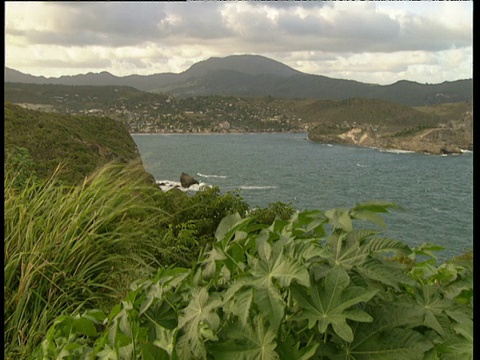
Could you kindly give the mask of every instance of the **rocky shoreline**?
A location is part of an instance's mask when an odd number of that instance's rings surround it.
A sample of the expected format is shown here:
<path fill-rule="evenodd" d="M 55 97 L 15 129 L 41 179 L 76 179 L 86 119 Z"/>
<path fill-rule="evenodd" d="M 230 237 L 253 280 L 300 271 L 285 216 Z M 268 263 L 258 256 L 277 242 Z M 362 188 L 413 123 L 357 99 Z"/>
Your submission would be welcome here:
<path fill-rule="evenodd" d="M 461 154 L 469 151 L 473 151 L 473 139 L 472 132 L 464 128 L 456 129 L 445 127 L 433 128 L 416 131 L 415 133 L 406 135 L 394 136 L 387 134 L 380 135 L 373 130 L 371 126 L 366 126 L 362 127 L 355 127 L 346 132 L 338 134 L 322 134 L 318 132 L 309 132 L 308 139 L 312 141 L 327 143 L 345 144 L 389 150 L 395 149 L 396 150 L 438 155 Z"/>

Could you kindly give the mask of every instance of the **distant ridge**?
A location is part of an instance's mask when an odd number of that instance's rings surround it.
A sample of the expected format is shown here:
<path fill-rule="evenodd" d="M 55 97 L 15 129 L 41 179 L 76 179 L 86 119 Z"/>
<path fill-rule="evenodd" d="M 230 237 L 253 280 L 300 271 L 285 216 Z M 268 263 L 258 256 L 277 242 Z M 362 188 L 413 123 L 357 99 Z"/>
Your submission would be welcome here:
<path fill-rule="evenodd" d="M 107 85 L 120 86 L 130 86 L 142 91 L 168 93 L 180 98 L 210 95 L 233 96 L 271 96 L 279 98 L 344 99 L 355 97 L 376 98 L 393 101 L 410 106 L 419 106 L 473 100 L 473 80 L 469 79 L 435 84 L 422 84 L 410 81 L 400 81 L 390 85 L 369 84 L 351 80 L 336 79 L 323 76 L 303 73 L 277 61 L 258 55 L 234 55 L 221 58 L 213 57 L 195 64 L 182 73 L 162 73 L 150 75 L 133 75 L 118 77 L 107 72 L 84 74 L 54 78 L 28 75 L 13 69 L 5 68 L 5 82 L 31 83 L 37 84 L 80 85 L 103 86 Z"/>

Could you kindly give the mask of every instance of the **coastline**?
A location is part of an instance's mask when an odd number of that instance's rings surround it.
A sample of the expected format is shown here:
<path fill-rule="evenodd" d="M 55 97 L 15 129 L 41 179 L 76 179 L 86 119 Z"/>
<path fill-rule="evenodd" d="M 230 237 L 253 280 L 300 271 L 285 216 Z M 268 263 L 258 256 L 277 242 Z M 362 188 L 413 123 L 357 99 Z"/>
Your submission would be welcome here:
<path fill-rule="evenodd" d="M 474 150 L 466 149 L 461 145 L 444 143 L 440 144 L 429 141 L 419 142 L 413 138 L 409 140 L 405 139 L 399 140 L 395 139 L 369 138 L 368 141 L 357 141 L 353 138 L 339 140 L 338 138 L 332 137 L 316 140 L 310 138 L 308 131 L 301 130 L 277 131 L 238 131 L 226 130 L 223 131 L 187 132 L 169 131 L 171 132 L 140 132 L 130 133 L 130 135 L 140 136 L 149 135 L 160 135 L 164 136 L 181 135 L 197 135 L 202 136 L 225 135 L 260 134 L 282 134 L 286 133 L 299 134 L 305 133 L 305 140 L 317 143 L 326 144 L 331 146 L 333 144 L 375 149 L 381 152 L 395 153 L 402 154 L 414 153 L 430 155 L 438 155 L 442 156 L 449 155 L 459 155 L 473 153 Z M 381 146 L 388 140 L 388 146 Z"/>

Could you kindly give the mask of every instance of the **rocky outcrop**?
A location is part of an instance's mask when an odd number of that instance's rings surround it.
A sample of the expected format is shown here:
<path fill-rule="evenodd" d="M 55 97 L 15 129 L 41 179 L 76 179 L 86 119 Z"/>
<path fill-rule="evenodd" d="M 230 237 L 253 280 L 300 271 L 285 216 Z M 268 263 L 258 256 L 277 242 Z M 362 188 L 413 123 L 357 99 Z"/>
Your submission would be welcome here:
<path fill-rule="evenodd" d="M 336 103 L 337 107 L 329 109 L 330 114 L 320 108 L 315 108 L 317 121 L 309 130 L 308 138 L 313 141 L 332 143 L 339 143 L 390 150 L 401 150 L 442 155 L 447 154 L 458 154 L 467 151 L 473 151 L 473 107 L 471 102 L 450 103 L 441 105 L 412 108 L 402 107 L 377 100 L 352 99 L 348 101 L 343 101 Z"/>
<path fill-rule="evenodd" d="M 339 143 L 355 145 L 365 147 L 374 147 L 384 149 L 392 149 L 409 151 L 441 155 L 448 154 L 459 154 L 466 150 L 473 150 L 473 140 L 472 132 L 462 128 L 455 129 L 451 126 L 418 130 L 410 130 L 393 133 L 387 133 L 379 134 L 374 131 L 371 126 L 352 127 L 349 131 L 334 134 L 330 133 L 315 132 L 309 133 L 309 140 L 330 143 Z"/>
<path fill-rule="evenodd" d="M 199 182 L 191 176 L 183 172 L 181 173 L 180 180 L 181 186 L 184 188 L 188 188 L 193 185 L 198 184 L 199 184 Z"/>

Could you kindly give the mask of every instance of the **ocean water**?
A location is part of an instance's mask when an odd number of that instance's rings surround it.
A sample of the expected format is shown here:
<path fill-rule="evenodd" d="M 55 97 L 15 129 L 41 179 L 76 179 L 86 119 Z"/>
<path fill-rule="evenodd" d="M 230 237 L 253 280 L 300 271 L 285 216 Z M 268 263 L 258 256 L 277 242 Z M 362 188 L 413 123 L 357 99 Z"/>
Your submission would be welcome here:
<path fill-rule="evenodd" d="M 359 202 L 374 200 L 390 201 L 402 206 L 404 210 L 392 210 L 383 216 L 387 224 L 385 235 L 405 242 L 411 246 L 416 246 L 426 242 L 440 245 L 446 248 L 438 254 L 441 260 L 460 254 L 473 247 L 473 154 L 441 156 L 402 152 L 387 152 L 376 149 L 316 143 L 307 140 L 305 133 L 256 133 L 252 134 L 161 134 L 131 135 L 137 145 L 146 169 L 158 180 L 178 181 L 182 172 L 188 173 L 199 181 L 209 185 L 218 185 L 223 192 L 235 190 L 253 207 L 280 201 L 289 203 L 299 210 L 314 209 L 350 208 Z"/>

